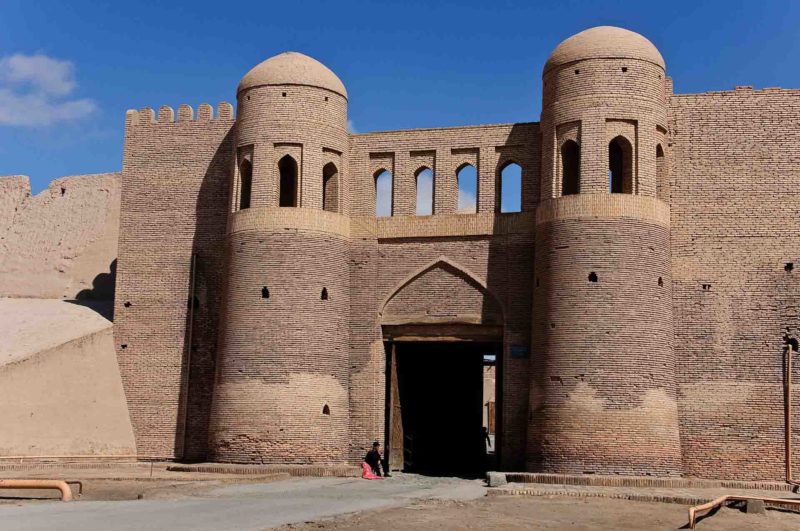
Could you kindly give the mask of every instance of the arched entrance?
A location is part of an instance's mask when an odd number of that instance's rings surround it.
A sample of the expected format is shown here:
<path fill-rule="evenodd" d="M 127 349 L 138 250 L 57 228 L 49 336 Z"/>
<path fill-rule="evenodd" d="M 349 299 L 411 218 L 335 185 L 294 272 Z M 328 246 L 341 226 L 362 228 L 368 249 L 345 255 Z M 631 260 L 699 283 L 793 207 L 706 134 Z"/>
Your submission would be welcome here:
<path fill-rule="evenodd" d="M 391 468 L 434 475 L 478 476 L 494 465 L 500 432 L 501 373 L 500 369 L 503 340 L 503 306 L 477 277 L 451 261 L 441 258 L 408 277 L 384 303 L 380 318 L 386 349 L 386 450 Z"/>

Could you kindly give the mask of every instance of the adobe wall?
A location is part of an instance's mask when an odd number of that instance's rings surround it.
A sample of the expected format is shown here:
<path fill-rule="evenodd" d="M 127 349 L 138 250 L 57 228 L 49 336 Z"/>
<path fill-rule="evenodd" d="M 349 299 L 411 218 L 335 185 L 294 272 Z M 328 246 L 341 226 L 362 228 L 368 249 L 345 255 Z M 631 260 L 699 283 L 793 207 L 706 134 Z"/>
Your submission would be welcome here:
<path fill-rule="evenodd" d="M 117 353 L 140 455 L 168 458 L 203 459 L 207 450 L 209 412 L 212 403 L 214 359 L 216 355 L 218 310 L 222 287 L 225 227 L 227 222 L 234 149 L 230 132 L 234 122 L 232 107 L 224 103 L 219 105 L 216 116 L 209 105 L 200 105 L 196 119 L 191 107 L 183 105 L 178 109 L 177 120 L 171 107 L 161 107 L 157 118 L 151 109 L 128 111 L 123 161 L 118 273 L 115 312 L 115 337 Z M 192 254 L 196 256 L 195 300 L 190 299 Z M 188 419 L 186 433 L 182 430 L 185 409 Z M 191 373 L 187 379 L 186 370 L 191 358 Z M 187 347 L 191 328 L 191 354 Z"/>
<path fill-rule="evenodd" d="M 25 298 L 114 299 L 114 271 L 117 254 L 120 185 L 118 172 L 58 178 L 51 182 L 47 189 L 36 195 L 31 195 L 29 180 L 24 176 L 0 177 L 0 296 Z"/>
<path fill-rule="evenodd" d="M 0 424 L 7 429 L 0 430 L 0 457 L 25 456 L 31 459 L 62 457 L 125 457 L 131 459 L 137 454 L 113 344 L 112 323 L 92 310 L 68 301 L 21 299 L 0 299 Z"/>
<path fill-rule="evenodd" d="M 673 292 L 684 474 L 692 476 L 747 479 L 782 479 L 784 460 L 783 378 L 784 336 L 800 335 L 800 316 L 795 299 L 799 289 L 800 241 L 800 163 L 800 131 L 795 125 L 800 115 L 800 91 L 775 89 L 753 90 L 747 87 L 733 91 L 673 96 L 671 102 L 674 159 L 671 180 Z M 800 395 L 794 392 L 794 448 L 800 444 Z M 800 375 L 796 363 L 795 382 Z"/>
<path fill-rule="evenodd" d="M 382 325 L 405 323 L 446 325 L 452 323 L 495 324 L 502 313 L 503 349 L 499 365 L 504 389 L 501 418 L 504 467 L 511 469 L 523 467 L 528 393 L 528 378 L 534 241 L 534 218 L 539 186 L 539 141 L 538 124 L 502 125 L 376 133 L 351 136 L 352 237 L 351 242 L 351 310 L 350 391 L 352 459 L 361 459 L 364 445 L 375 439 L 382 440 L 384 431 L 385 360 Z M 499 168 L 511 160 L 522 167 L 522 214 L 495 214 Z M 478 175 L 477 214 L 456 214 L 457 196 L 456 171 L 464 162 L 475 165 Z M 426 165 L 435 173 L 434 216 L 414 216 L 416 171 Z M 375 218 L 375 174 L 383 168 L 393 173 L 395 215 L 388 218 Z"/>

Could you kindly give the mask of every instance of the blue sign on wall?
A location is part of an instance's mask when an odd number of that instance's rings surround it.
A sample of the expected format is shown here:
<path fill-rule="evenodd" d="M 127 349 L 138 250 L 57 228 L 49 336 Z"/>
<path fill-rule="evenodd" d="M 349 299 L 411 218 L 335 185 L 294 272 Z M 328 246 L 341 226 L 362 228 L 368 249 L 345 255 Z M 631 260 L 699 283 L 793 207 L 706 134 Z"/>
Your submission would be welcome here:
<path fill-rule="evenodd" d="M 510 348 L 511 358 L 516 359 L 523 359 L 529 357 L 529 347 L 526 345 L 512 344 Z"/>

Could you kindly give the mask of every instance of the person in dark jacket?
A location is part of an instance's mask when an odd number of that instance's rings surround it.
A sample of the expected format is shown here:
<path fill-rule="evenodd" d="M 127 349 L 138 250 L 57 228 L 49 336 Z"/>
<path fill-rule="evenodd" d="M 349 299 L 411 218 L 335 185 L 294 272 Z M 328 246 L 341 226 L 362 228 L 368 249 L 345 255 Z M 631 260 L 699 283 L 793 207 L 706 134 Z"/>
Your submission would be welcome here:
<path fill-rule="evenodd" d="M 372 445 L 372 449 L 367 453 L 364 460 L 370 467 L 375 475 L 381 477 L 381 468 L 383 471 L 383 477 L 391 477 L 388 469 L 387 462 L 382 457 L 380 451 L 380 443 L 376 440 Z"/>

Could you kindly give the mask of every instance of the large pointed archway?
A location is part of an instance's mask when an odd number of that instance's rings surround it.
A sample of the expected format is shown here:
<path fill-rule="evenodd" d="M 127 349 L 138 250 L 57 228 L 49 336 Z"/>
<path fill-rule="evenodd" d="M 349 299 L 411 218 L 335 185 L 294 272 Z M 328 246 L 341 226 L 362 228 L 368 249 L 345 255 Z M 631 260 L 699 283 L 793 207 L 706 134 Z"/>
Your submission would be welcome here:
<path fill-rule="evenodd" d="M 381 304 L 380 319 L 387 353 L 386 426 L 388 457 L 392 468 L 439 475 L 479 475 L 496 459 L 494 435 L 498 431 L 495 413 L 500 399 L 499 371 L 496 365 L 500 360 L 503 340 L 504 309 L 501 301 L 488 288 L 485 281 L 456 262 L 442 256 L 420 268 L 398 283 Z M 442 460 L 438 450 L 444 444 L 453 449 L 446 460 Z"/>

